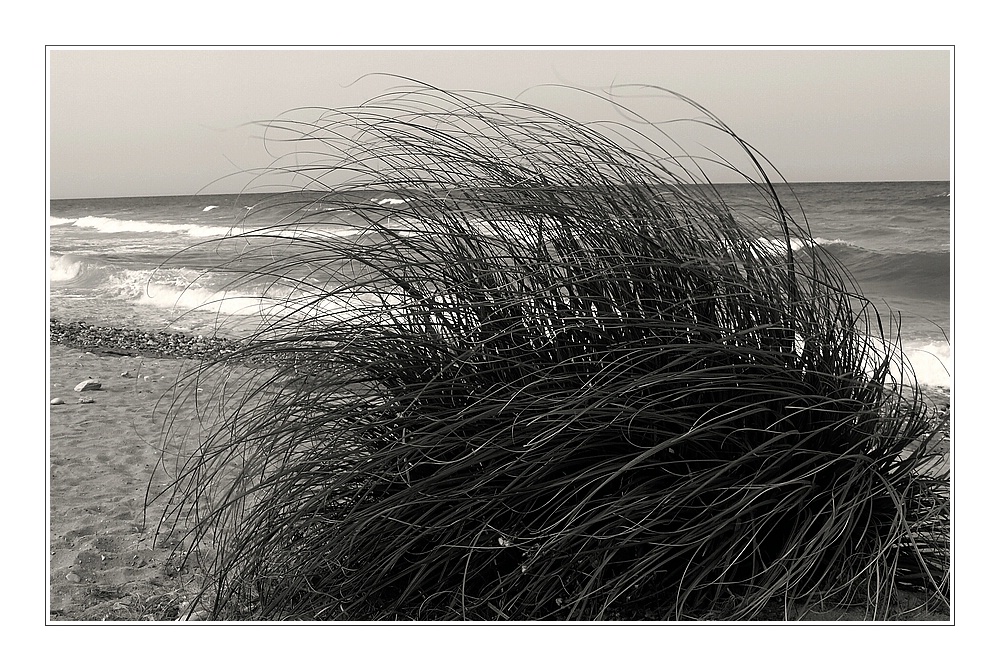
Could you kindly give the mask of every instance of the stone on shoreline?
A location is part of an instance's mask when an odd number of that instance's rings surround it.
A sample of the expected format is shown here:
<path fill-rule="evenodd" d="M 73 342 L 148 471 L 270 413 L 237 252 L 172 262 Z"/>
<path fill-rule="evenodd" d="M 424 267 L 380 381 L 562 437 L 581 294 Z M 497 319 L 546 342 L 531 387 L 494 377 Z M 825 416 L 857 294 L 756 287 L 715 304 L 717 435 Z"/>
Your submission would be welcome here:
<path fill-rule="evenodd" d="M 58 397 L 57 397 L 50 399 L 50 405 L 58 405 L 65 404 L 65 402 L 62 398 Z"/>
<path fill-rule="evenodd" d="M 99 381 L 92 379 L 86 379 L 74 387 L 74 391 L 80 392 L 100 390 L 102 385 Z"/>

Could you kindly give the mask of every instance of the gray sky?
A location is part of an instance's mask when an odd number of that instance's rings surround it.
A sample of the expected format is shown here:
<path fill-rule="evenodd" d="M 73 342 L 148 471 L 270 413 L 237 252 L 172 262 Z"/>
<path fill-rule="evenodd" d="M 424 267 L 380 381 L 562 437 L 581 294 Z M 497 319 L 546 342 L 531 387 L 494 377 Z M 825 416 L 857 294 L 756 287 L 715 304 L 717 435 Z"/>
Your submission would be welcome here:
<path fill-rule="evenodd" d="M 248 122 L 271 119 L 296 106 L 349 107 L 383 91 L 389 82 L 375 77 L 352 83 L 366 73 L 387 72 L 418 79 L 441 88 L 468 88 L 526 99 L 584 121 L 610 118 L 608 110 L 553 90 L 525 90 L 541 84 L 567 84 L 590 89 L 637 82 L 672 89 L 702 103 L 769 159 L 791 181 L 949 180 L 950 171 L 951 53 L 947 50 L 427 50 L 53 50 L 49 52 L 50 196 L 56 198 L 238 192 L 248 177 L 217 180 L 235 171 L 263 167 L 269 159 Z M 659 121 L 693 112 L 665 107 L 662 99 L 641 98 L 625 101 L 632 108 Z"/>

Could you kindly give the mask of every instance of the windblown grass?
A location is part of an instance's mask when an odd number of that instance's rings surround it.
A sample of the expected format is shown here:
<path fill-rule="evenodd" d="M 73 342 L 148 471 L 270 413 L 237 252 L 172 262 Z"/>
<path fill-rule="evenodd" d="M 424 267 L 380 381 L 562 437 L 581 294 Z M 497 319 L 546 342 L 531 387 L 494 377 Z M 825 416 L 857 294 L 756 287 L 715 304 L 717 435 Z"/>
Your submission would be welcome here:
<path fill-rule="evenodd" d="M 732 209 L 686 157 L 667 154 L 669 139 L 652 124 L 645 138 L 583 124 L 519 101 L 417 87 L 344 110 L 317 110 L 308 120 L 274 122 L 268 136 L 294 158 L 271 168 L 306 180 L 305 188 L 254 208 L 254 217 L 284 213 L 278 224 L 239 233 L 247 249 L 235 265 L 242 280 L 272 279 L 281 305 L 242 349 L 201 371 L 219 381 L 214 398 L 228 407 L 211 437 L 194 453 L 177 454 L 170 522 L 185 520 L 212 559 L 204 597 L 216 618 L 307 619 L 515 619 L 690 618 L 712 613 L 735 619 L 752 618 L 774 603 L 860 605 L 882 618 L 901 585 L 949 601 L 949 476 L 933 470 L 938 435 L 918 386 L 902 383 L 907 366 L 898 343 L 844 271 L 778 201 L 757 154 L 703 109 L 700 122 L 731 138 L 759 170 L 757 206 Z"/>

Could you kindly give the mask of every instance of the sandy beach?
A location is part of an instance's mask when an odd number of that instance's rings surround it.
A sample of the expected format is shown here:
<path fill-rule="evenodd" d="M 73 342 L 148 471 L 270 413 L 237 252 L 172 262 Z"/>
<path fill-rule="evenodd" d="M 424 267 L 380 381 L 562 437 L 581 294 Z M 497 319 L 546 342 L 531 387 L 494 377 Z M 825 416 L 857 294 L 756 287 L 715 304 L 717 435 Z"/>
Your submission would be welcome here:
<path fill-rule="evenodd" d="M 144 512 L 148 484 L 161 485 L 167 481 L 162 469 L 156 469 L 160 453 L 158 443 L 163 417 L 161 399 L 172 389 L 179 374 L 195 364 L 194 360 L 101 355 L 52 344 L 50 352 L 50 398 L 61 398 L 65 404 L 50 405 L 49 566 L 50 589 L 49 620 L 174 620 L 195 589 L 196 577 L 191 560 L 186 566 L 180 535 L 155 537 L 156 524 L 164 506 L 157 502 Z M 87 378 L 101 382 L 100 390 L 77 392 L 73 388 Z"/>

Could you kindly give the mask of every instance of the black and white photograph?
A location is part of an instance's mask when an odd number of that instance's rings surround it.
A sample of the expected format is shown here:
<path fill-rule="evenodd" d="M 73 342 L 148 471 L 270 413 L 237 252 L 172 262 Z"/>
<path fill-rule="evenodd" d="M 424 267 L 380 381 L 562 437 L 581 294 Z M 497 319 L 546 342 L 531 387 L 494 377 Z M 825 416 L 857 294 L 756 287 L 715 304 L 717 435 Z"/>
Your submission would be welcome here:
<path fill-rule="evenodd" d="M 879 625 L 953 625 L 953 146 L 954 47 L 932 46 L 800 47 L 47 47 L 47 624 L 436 624 Z"/>

